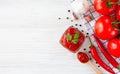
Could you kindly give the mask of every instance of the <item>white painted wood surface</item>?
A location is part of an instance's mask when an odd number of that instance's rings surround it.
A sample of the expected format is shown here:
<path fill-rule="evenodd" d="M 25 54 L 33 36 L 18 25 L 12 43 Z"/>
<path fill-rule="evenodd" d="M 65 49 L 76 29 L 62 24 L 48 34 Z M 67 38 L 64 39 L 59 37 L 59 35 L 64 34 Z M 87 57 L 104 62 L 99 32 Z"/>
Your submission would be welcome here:
<path fill-rule="evenodd" d="M 69 7 L 67 0 L 0 0 L 0 74 L 95 74 L 92 69 L 88 66 L 80 63 L 79 62 L 76 58 L 76 55 L 68 51 L 59 44 L 59 40 L 62 34 L 65 30 L 67 27 L 71 25 L 69 21 L 65 22 L 62 22 L 58 21 L 58 17 L 65 16 L 69 16 L 71 15 L 67 14 L 67 9 L 70 9 L 70 5 Z"/>

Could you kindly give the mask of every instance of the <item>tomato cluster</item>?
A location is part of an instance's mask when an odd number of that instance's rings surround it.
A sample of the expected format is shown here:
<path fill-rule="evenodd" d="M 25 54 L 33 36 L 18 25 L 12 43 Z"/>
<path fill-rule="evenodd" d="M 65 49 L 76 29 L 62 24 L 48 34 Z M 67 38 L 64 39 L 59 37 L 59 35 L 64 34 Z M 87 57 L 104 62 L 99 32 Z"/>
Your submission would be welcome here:
<path fill-rule="evenodd" d="M 97 36 L 101 39 L 104 40 L 108 40 L 108 45 L 107 45 L 109 53 L 113 56 L 119 58 L 120 56 L 120 4 L 119 6 L 120 2 L 119 0 L 94 0 L 94 7 L 97 12 L 103 15 L 99 18 L 97 20 L 94 27 L 94 31 Z M 114 15 L 116 16 L 113 16 Z"/>

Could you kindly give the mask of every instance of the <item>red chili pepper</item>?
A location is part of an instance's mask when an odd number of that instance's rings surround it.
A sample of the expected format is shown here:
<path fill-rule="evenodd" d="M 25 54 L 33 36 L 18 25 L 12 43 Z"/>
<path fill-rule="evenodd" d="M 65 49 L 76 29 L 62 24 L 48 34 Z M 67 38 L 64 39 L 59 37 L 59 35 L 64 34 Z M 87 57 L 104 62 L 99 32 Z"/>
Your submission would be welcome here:
<path fill-rule="evenodd" d="M 109 66 L 105 64 L 98 54 L 96 50 L 96 48 L 92 43 L 90 38 L 89 36 L 90 44 L 90 49 L 92 57 L 96 60 L 97 63 L 107 71 L 113 74 L 115 74 L 115 73 Z"/>
<path fill-rule="evenodd" d="M 96 34 L 93 34 L 94 38 L 100 49 L 103 54 L 106 58 L 113 66 L 114 67 L 118 69 L 119 70 L 120 70 L 120 66 L 118 62 L 110 55 L 104 47 L 100 40 L 94 35 Z"/>

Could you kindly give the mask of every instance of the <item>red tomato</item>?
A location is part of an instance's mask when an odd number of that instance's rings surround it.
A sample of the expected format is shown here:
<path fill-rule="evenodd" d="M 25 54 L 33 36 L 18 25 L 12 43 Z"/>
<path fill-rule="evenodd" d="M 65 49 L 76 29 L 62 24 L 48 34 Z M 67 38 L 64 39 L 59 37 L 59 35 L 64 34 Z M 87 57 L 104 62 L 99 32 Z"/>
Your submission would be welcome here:
<path fill-rule="evenodd" d="M 82 32 L 81 32 L 77 29 L 73 27 L 69 27 L 64 33 L 61 38 L 60 41 L 61 44 L 66 48 L 72 52 L 76 52 L 80 47 L 83 43 L 85 39 L 85 37 Z"/>
<path fill-rule="evenodd" d="M 119 58 L 120 56 L 120 39 L 119 38 L 115 38 L 113 39 L 108 42 L 108 47 L 107 45 L 108 49 L 108 50 L 112 56 L 113 55 L 115 57 Z"/>
<path fill-rule="evenodd" d="M 114 13 L 117 8 L 117 4 L 116 3 L 118 0 L 94 0 L 94 7 L 97 12 L 104 15 L 109 15 L 113 13 Z M 115 3 L 116 4 L 111 4 L 110 6 L 111 1 L 112 3 L 115 2 Z"/>
<path fill-rule="evenodd" d="M 101 16 L 96 22 L 94 28 L 94 30 L 96 34 L 100 39 L 104 40 L 108 40 L 113 38 L 117 36 L 118 34 L 118 30 L 111 25 L 113 25 L 112 22 L 116 22 L 116 21 L 113 17 L 107 16 Z"/>
<path fill-rule="evenodd" d="M 120 21 L 120 6 L 118 6 L 118 9 L 116 11 L 116 16 L 119 21 Z"/>

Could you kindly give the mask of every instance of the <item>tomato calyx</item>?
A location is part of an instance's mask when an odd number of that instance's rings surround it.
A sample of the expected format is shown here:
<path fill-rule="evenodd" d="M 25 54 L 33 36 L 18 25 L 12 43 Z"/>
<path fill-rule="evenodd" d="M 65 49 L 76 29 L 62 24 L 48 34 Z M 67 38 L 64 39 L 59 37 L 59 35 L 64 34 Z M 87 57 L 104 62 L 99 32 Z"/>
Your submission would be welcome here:
<path fill-rule="evenodd" d="M 120 4 L 120 0 L 117 1 L 119 2 L 112 2 L 109 0 L 106 2 L 106 6 L 112 8 L 112 5 L 115 4 Z"/>
<path fill-rule="evenodd" d="M 72 38 L 72 35 L 69 33 L 68 33 L 66 38 L 67 40 L 72 42 L 73 44 L 77 44 L 78 42 L 78 38 L 80 37 L 80 33 L 78 31 L 77 34 L 76 32 Z"/>
<path fill-rule="evenodd" d="M 112 22 L 112 26 L 116 29 L 118 30 L 119 34 L 120 34 L 120 30 L 118 26 L 119 23 L 120 25 L 120 22 Z M 119 37 L 120 40 L 120 35 Z"/>
<path fill-rule="evenodd" d="M 112 25 L 120 24 L 120 22 L 112 22 Z"/>
<path fill-rule="evenodd" d="M 120 22 L 113 22 L 111 23 L 113 27 L 118 29 L 117 25 L 120 24 Z"/>

